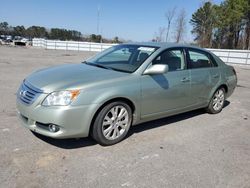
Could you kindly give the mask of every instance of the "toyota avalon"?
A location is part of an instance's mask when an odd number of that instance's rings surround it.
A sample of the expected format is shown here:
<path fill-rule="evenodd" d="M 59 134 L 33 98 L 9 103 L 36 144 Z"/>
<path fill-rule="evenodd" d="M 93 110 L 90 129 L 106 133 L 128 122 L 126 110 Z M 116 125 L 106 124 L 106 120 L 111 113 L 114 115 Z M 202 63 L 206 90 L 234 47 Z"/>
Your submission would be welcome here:
<path fill-rule="evenodd" d="M 237 81 L 236 73 L 233 67 L 225 64 L 221 59 L 209 51 L 196 47 L 176 44 L 150 43 L 135 43 L 131 44 L 123 44 L 114 46 L 81 63 L 62 65 L 37 71 L 25 78 L 17 93 L 17 109 L 22 124 L 33 132 L 54 138 L 75 138 L 91 136 L 101 145 L 111 145 L 119 142 L 125 138 L 131 126 L 141 123 L 193 110 L 202 108 L 213 114 L 219 113 L 222 109 L 225 101 L 234 91 Z"/>

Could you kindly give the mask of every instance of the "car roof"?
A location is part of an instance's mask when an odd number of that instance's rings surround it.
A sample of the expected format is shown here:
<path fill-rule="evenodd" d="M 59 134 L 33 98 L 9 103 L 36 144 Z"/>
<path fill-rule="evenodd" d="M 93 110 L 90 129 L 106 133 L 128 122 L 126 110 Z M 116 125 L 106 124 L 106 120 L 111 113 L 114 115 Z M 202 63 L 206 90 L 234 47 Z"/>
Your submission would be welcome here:
<path fill-rule="evenodd" d="M 164 48 L 168 48 L 179 47 L 186 48 L 184 47 L 189 48 L 194 48 L 200 50 L 207 51 L 206 49 L 200 48 L 196 46 L 187 44 L 174 43 L 158 42 L 135 42 L 131 43 L 126 43 L 124 44 L 131 45 L 137 45 L 148 46 L 153 47 Z"/>

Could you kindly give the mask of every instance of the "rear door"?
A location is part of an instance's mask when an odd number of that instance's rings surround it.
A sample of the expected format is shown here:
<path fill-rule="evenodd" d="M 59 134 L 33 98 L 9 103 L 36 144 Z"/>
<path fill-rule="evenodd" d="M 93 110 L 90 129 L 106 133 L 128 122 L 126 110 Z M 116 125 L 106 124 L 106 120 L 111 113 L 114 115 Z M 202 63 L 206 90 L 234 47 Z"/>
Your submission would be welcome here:
<path fill-rule="evenodd" d="M 191 82 L 191 96 L 190 101 L 191 99 L 193 104 L 205 104 L 209 99 L 209 95 L 211 91 L 218 81 L 219 81 L 220 77 L 219 71 L 217 66 L 215 62 L 209 53 L 206 52 L 201 50 L 191 48 L 187 48 L 186 51 L 187 57 L 187 61 L 188 69 L 190 70 Z"/>

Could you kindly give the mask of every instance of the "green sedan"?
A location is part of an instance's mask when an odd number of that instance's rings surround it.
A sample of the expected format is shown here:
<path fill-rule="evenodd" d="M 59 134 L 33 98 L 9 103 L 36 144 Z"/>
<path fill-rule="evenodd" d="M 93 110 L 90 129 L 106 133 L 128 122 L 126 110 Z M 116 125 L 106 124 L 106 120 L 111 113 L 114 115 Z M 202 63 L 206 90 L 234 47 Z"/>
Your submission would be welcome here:
<path fill-rule="evenodd" d="M 210 52 L 196 47 L 176 44 L 156 43 L 134 43 L 114 46 L 79 64 L 69 64 L 40 70 L 28 76 L 22 83 L 17 94 L 17 109 L 22 124 L 33 132 L 54 138 L 75 138 L 91 136 L 102 145 L 111 145 L 119 142 L 125 138 L 131 126 L 145 122 L 193 110 L 203 108 L 213 114 L 219 113 L 223 108 L 225 99 L 233 93 L 237 83 L 237 76 L 233 67 L 225 64 L 222 60 Z"/>

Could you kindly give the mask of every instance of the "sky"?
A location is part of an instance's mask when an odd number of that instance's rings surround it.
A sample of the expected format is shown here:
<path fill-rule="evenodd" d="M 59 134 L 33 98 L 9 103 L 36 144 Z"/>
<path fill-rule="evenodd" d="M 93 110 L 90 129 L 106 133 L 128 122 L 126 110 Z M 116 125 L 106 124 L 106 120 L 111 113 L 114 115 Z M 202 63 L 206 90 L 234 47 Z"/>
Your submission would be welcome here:
<path fill-rule="evenodd" d="M 203 0 L 0 0 L 1 9 L 0 10 L 0 22 L 7 21 L 11 26 L 22 25 L 28 27 L 34 25 L 43 26 L 47 28 L 55 28 L 53 27 L 79 30 L 82 34 L 90 35 L 88 34 L 97 33 L 97 18 L 98 6 L 100 11 L 99 22 L 99 34 L 111 39 L 117 36 L 122 39 L 136 41 L 151 41 L 160 27 L 167 27 L 167 22 L 164 14 L 170 9 L 177 7 L 176 16 L 180 10 L 184 8 L 186 12 L 187 23 L 185 35 L 185 40 L 188 42 L 192 41 L 193 37 L 190 32 L 192 28 L 189 22 L 193 13 L 202 5 Z M 213 0 L 214 3 L 218 4 L 223 0 Z M 174 20 L 171 27 L 174 28 Z M 173 32 L 171 38 L 173 41 Z"/>

